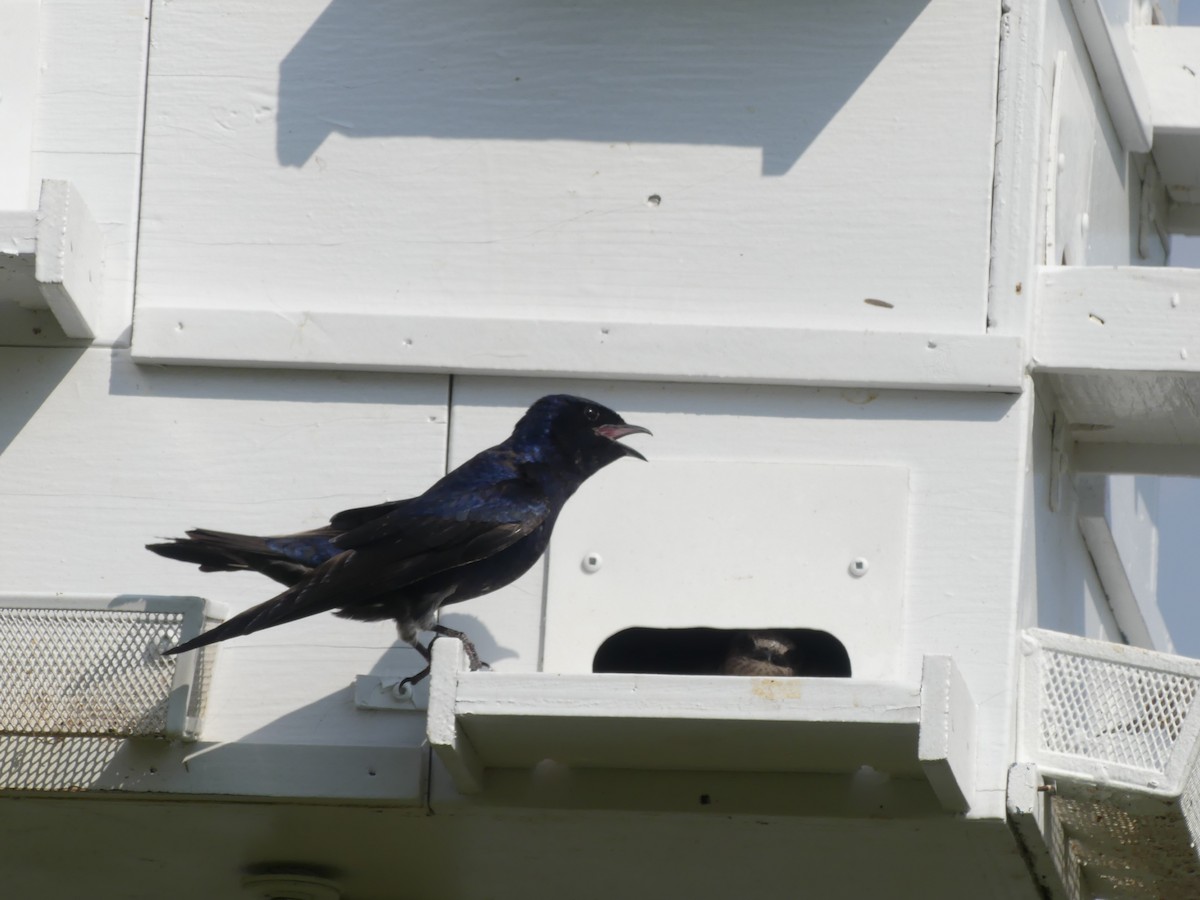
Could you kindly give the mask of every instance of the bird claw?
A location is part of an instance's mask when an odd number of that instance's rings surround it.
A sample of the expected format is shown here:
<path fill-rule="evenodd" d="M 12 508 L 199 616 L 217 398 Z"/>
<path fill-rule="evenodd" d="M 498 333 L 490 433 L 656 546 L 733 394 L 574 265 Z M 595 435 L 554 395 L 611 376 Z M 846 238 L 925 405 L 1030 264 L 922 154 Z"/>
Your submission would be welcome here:
<path fill-rule="evenodd" d="M 491 670 L 491 665 L 481 660 L 474 646 L 468 642 L 464 641 L 464 649 L 469 662 L 470 671 L 478 671 L 482 669 Z"/>
<path fill-rule="evenodd" d="M 413 675 L 404 678 L 396 684 L 394 690 L 399 693 L 403 693 L 406 689 L 410 689 L 430 675 L 431 666 L 426 666 L 424 669 Z"/>
<path fill-rule="evenodd" d="M 480 658 L 475 646 L 463 632 L 442 626 L 435 626 L 436 635 L 434 640 L 441 636 L 451 637 L 460 641 L 464 652 L 468 660 L 470 671 L 478 671 L 482 669 L 490 670 L 491 666 Z"/>

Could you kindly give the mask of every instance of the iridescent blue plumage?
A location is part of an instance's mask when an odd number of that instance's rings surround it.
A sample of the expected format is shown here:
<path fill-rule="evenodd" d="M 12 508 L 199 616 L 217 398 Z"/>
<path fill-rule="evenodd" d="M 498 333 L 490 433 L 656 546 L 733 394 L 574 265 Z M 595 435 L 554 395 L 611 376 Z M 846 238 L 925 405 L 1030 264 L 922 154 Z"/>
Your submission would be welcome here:
<path fill-rule="evenodd" d="M 544 552 L 562 505 L 588 477 L 622 456 L 645 457 L 616 440 L 645 428 L 626 424 L 614 411 L 582 398 L 556 394 L 540 399 L 524 414 L 506 441 L 476 455 L 415 498 L 338 512 L 324 527 L 291 535 L 258 537 L 197 529 L 172 542 L 147 546 L 159 555 L 199 564 L 203 571 L 256 570 L 290 586 L 288 590 L 170 651 L 174 654 L 332 609 L 342 617 L 371 621 L 395 618 L 401 636 L 428 659 L 428 647 L 417 640 L 419 630 L 464 636 L 433 621 L 441 605 L 477 597 L 507 585 L 528 570 Z M 479 663 L 472 646 L 464 639 L 474 665 Z M 408 680 L 419 680 L 427 669 Z"/>

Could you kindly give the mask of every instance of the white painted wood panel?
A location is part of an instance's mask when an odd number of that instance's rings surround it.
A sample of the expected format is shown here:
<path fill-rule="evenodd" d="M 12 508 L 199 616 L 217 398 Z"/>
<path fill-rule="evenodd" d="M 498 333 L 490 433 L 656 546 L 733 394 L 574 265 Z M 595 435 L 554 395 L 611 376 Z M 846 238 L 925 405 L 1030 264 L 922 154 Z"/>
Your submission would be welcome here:
<path fill-rule="evenodd" d="M 878 680 L 896 679 L 901 645 L 895 640 L 903 625 L 909 487 L 907 470 L 892 466 L 809 465 L 755 462 L 713 462 L 697 460 L 657 460 L 654 465 L 625 465 L 605 480 L 605 490 L 590 492 L 571 504 L 556 527 L 554 549 L 549 559 L 543 668 L 552 672 L 591 672 L 594 653 L 607 638 L 626 628 L 806 628 L 829 632 L 846 646 L 855 679 Z M 584 566 L 584 559 L 599 557 L 600 565 Z M 852 570 L 857 560 L 866 565 L 862 573 Z"/>
<path fill-rule="evenodd" d="M 973 814 L 999 813 L 1010 737 L 1013 623 L 1017 615 L 1019 516 L 1025 459 L 1021 446 L 1028 395 L 955 395 L 950 393 L 488 378 L 454 378 L 454 445 L 481 446 L 539 395 L 559 390 L 591 397 L 619 411 L 629 421 L 652 428 L 653 438 L 634 438 L 650 461 L 620 460 L 593 477 L 568 504 L 566 516 L 604 505 L 624 478 L 652 477 L 657 462 L 754 461 L 777 464 L 902 467 L 910 471 L 904 615 L 894 639 L 900 650 L 893 678 L 917 684 L 923 655 L 950 655 L 979 705 L 979 794 L 973 799 Z M 540 567 L 511 589 L 455 607 L 457 622 L 470 635 L 504 632 L 513 648 L 533 645 L 540 635 L 545 572 Z M 680 514 L 659 521 L 662 554 L 675 554 Z M 572 597 L 550 594 L 545 601 L 572 615 Z M 555 654 L 589 653 L 579 648 L 558 648 Z M 660 602 L 676 604 L 684 598 L 671 593 Z M 809 572 L 798 572 L 798 584 L 807 583 Z"/>
<path fill-rule="evenodd" d="M 526 321 L 473 317 L 466 319 L 380 313 L 241 311 L 139 306 L 134 356 L 141 362 L 387 370 L 436 371 L 453 359 L 455 371 L 464 374 L 519 374 L 569 377 L 582 372 L 604 378 L 917 388 L 1018 392 L 1022 387 L 1026 343 L 1011 336 L 855 331 L 763 326 L 676 324 L 606 320 L 591 322 L 550 320 Z"/>
<path fill-rule="evenodd" d="M 94 324 L 97 346 L 128 346 L 133 304 L 146 61 L 148 48 L 149 0 L 41 0 L 42 57 L 31 170 L 35 185 L 42 179 L 68 180 L 77 190 L 105 235 L 103 283 Z M 57 329 L 32 324 L 6 333 L 6 342 L 43 346 L 68 343 Z"/>
<path fill-rule="evenodd" d="M 0 4 L 0 82 L 0 167 L 0 211 L 31 209 L 36 206 L 36 196 L 30 174 L 34 119 L 38 82 L 40 46 L 39 0 L 3 0 Z"/>
<path fill-rule="evenodd" d="M 1053 465 L 1051 421 L 1055 411 L 1047 397 L 1037 401 L 1031 434 L 1030 461 L 1024 522 L 1024 545 L 1021 556 L 1022 578 L 1020 628 L 1037 627 L 1098 639 L 1121 641 L 1121 636 L 1078 524 L 1079 499 L 1072 476 L 1074 459 L 1063 458 L 1064 469 L 1055 480 L 1051 474 Z M 1052 483 L 1058 484 L 1056 508 L 1051 507 Z"/>
<path fill-rule="evenodd" d="M 1200 202 L 1200 95 L 1200 27 L 1144 27 L 1137 29 L 1135 43 L 1136 57 L 1147 84 L 1154 128 L 1154 155 L 1173 201 L 1192 205 Z"/>
<path fill-rule="evenodd" d="M 1131 3 L 1126 0 L 1072 0 L 1072 5 L 1087 46 L 1087 50 L 1103 91 L 1104 101 L 1120 135 L 1124 148 L 1130 152 L 1143 153 L 1150 150 L 1153 130 L 1150 99 L 1134 55 L 1131 24 Z"/>
<path fill-rule="evenodd" d="M 0 350 L 0 379 L 5 396 L 0 415 L 0 530 L 8 536 L 2 571 L 5 592 L 96 594 L 144 593 L 205 596 L 237 612 L 278 593 L 277 584 L 256 574 L 200 573 L 197 568 L 152 555 L 142 545 L 199 526 L 252 533 L 282 533 L 323 524 L 337 510 L 419 493 L 444 472 L 447 382 L 439 377 L 140 367 L 107 350 Z M 412 674 L 420 660 L 411 650 L 394 649 L 395 631 L 389 623 L 363 624 L 325 614 L 225 643 L 217 661 L 203 739 L 261 743 L 420 743 L 420 717 L 359 712 L 353 705 L 351 684 L 357 674 Z"/>
<path fill-rule="evenodd" d="M 1192 373 L 1200 366 L 1200 349 L 1196 346 L 1200 333 L 1200 270 L 1181 268 L 1110 266 L 1042 269 L 1039 282 L 1040 325 L 1033 350 L 1033 363 L 1039 370 L 1053 372 Z"/>
<path fill-rule="evenodd" d="M 1181 268 L 1091 266 L 1078 268 L 1043 269 L 1039 281 L 1039 326 L 1033 350 L 1033 363 L 1058 396 L 1070 423 L 1071 439 L 1087 445 L 1080 462 L 1086 469 L 1181 475 L 1196 470 L 1190 454 L 1174 452 L 1170 447 L 1200 444 L 1200 376 L 1197 367 L 1197 342 L 1200 338 L 1200 272 Z M 1092 448 L 1092 444 L 1113 444 L 1113 449 Z"/>
<path fill-rule="evenodd" d="M 138 353 L 168 359 L 223 353 L 214 331 L 188 347 L 167 340 L 179 313 L 266 312 L 299 338 L 305 315 L 478 317 L 508 321 L 517 335 L 532 319 L 607 324 L 799 327 L 981 334 L 984 328 L 998 18 L 995 7 L 942 0 L 833 5 L 757 1 L 754 6 L 596 3 L 568 6 L 529 0 L 501 9 L 470 0 L 441 3 L 237 3 L 235 17 L 204 4 L 157 3 L 153 20 L 138 310 L 172 310 L 169 317 L 139 319 Z M 260 324 L 269 361 L 287 347 L 265 318 Z M 445 345 L 438 366 L 471 369 L 471 358 Z M 711 350 L 679 351 L 697 365 Z M 352 345 L 341 346 L 338 360 L 355 362 Z M 301 338 L 290 360 L 309 359 Z M 577 371 L 589 371 L 585 340 Z M 391 364 L 410 364 L 398 345 Z M 764 366 L 778 355 L 767 343 Z"/>
<path fill-rule="evenodd" d="M 1130 502 L 1129 485 L 1135 480 L 1129 476 L 1084 476 L 1077 481 L 1076 488 L 1079 498 L 1079 525 L 1119 633 L 1117 642 L 1172 653 L 1173 647 L 1157 605 L 1156 579 L 1157 569 L 1157 533 L 1152 521 Z"/>
<path fill-rule="evenodd" d="M 412 810 L 367 806 L 209 802 L 190 803 L 66 798 L 48 802 L 6 797 L 0 822 L 5 838 L 8 885 L 16 897 L 88 897 L 97 900 L 160 900 L 165 882 L 175 900 L 239 897 L 247 865 L 301 860 L 329 867 L 344 896 L 356 900 L 390 900 L 407 895 L 468 900 L 596 900 L 617 896 L 631 900 L 687 897 L 709 900 L 753 889 L 788 892 L 802 875 L 807 893 L 830 898 L 920 897 L 924 900 L 961 900 L 965 883 L 979 900 L 1035 900 L 1039 895 L 1026 870 L 1012 832 L 1003 822 L 964 822 L 927 806 L 921 819 L 889 817 L 895 798 L 912 794 L 903 778 L 870 790 L 847 785 L 847 780 L 763 778 L 756 796 L 777 811 L 759 815 L 737 803 L 738 782 L 690 772 L 672 780 L 657 772 L 651 779 L 608 781 L 591 795 L 606 800 L 631 795 L 670 804 L 671 813 L 585 812 L 564 808 L 552 786 L 534 784 L 522 773 L 518 788 L 541 809 L 484 809 L 469 815 L 446 810 L 432 816 Z M 857 815 L 804 815 L 794 811 L 846 802 L 848 792 L 858 804 Z M 870 847 L 871 865 L 847 862 L 847 848 Z M 700 808 L 696 797 L 707 792 L 714 803 Z M 584 781 L 587 773 L 576 773 L 570 782 Z"/>

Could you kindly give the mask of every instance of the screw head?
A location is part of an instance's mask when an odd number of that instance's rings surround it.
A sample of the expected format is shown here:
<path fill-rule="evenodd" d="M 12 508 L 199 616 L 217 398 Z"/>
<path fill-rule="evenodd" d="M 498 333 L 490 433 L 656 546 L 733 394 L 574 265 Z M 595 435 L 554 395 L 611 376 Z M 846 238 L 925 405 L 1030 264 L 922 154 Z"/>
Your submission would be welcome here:
<path fill-rule="evenodd" d="M 595 552 L 589 552 L 584 555 L 580 565 L 585 573 L 592 574 L 598 571 L 603 564 L 602 556 Z"/>
<path fill-rule="evenodd" d="M 869 561 L 865 558 L 861 557 L 856 557 L 849 563 L 848 570 L 853 577 L 860 578 L 864 576 L 868 572 L 870 565 Z"/>
<path fill-rule="evenodd" d="M 395 700 L 405 702 L 411 700 L 414 692 L 412 684 L 407 682 L 402 681 L 394 684 L 390 687 L 390 692 Z"/>

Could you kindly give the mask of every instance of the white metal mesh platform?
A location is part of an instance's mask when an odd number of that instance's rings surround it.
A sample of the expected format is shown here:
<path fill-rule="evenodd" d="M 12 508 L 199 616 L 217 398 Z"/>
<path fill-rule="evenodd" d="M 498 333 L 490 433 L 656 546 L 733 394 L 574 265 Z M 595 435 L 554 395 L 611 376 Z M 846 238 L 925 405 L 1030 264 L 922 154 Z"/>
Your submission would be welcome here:
<path fill-rule="evenodd" d="M 1200 661 L 1036 629 L 1022 635 L 1023 664 L 1019 722 L 1020 760 L 1033 764 L 1041 778 L 1053 784 L 1043 833 L 1056 836 L 1046 846 L 1069 897 L 1121 900 L 1150 897 L 1185 900 L 1200 896 L 1200 859 L 1195 846 L 1200 833 L 1200 773 L 1196 772 L 1200 727 Z"/>
<path fill-rule="evenodd" d="M 97 736 L 190 738 L 196 735 L 202 710 L 205 676 L 213 655 L 202 652 L 167 658 L 160 652 L 203 631 L 209 604 L 197 597 L 145 597 L 89 598 L 0 596 L 0 735 L 49 736 Z"/>

